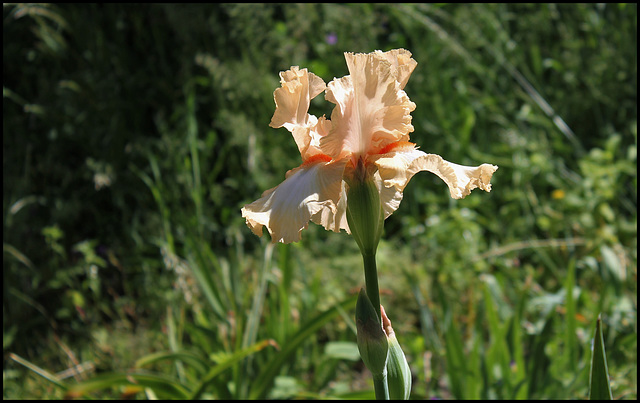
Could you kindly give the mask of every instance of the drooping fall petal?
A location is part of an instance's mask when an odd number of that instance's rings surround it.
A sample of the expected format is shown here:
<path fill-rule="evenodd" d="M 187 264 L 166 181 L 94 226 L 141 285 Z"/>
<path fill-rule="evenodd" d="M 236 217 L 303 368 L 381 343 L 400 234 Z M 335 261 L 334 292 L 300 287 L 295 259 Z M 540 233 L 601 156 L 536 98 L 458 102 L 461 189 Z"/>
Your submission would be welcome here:
<path fill-rule="evenodd" d="M 392 186 L 401 192 L 416 172 L 423 171 L 428 171 L 437 175 L 448 185 L 452 199 L 460 199 L 470 194 L 471 190 L 478 188 L 490 192 L 492 187 L 490 181 L 494 172 L 499 168 L 495 165 L 485 164 L 475 167 L 464 166 L 448 162 L 438 155 L 425 153 L 415 148 L 415 144 L 402 142 L 393 149 L 375 159 L 375 163 L 385 186 Z"/>
<path fill-rule="evenodd" d="M 349 228 L 346 216 L 347 202 L 346 183 L 341 180 L 341 188 L 340 197 L 335 210 L 329 209 L 323 209 L 311 217 L 311 221 L 322 226 L 327 230 L 338 232 L 342 229 L 343 230 L 350 234 L 351 233 Z"/>
<path fill-rule="evenodd" d="M 257 236 L 262 236 L 262 227 L 266 226 L 272 238 L 272 242 L 281 242 L 285 243 L 296 242 L 300 240 L 300 232 L 307 227 L 312 216 L 330 216 L 336 212 L 341 192 L 342 177 L 345 161 L 330 162 L 319 160 L 311 163 L 305 163 L 287 173 L 286 178 L 281 184 L 264 192 L 260 199 L 242 208 L 242 215 L 246 220 L 247 224 Z"/>

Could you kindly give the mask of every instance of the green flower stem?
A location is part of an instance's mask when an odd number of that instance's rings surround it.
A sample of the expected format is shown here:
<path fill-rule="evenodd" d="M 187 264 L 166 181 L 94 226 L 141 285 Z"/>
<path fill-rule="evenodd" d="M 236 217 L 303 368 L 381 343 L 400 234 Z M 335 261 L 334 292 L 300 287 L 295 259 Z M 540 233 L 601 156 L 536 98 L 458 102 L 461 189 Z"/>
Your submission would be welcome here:
<path fill-rule="evenodd" d="M 365 277 L 365 285 L 366 293 L 375 309 L 378 320 L 382 323 L 378 281 L 375 253 L 363 254 Z M 387 379 L 387 372 L 386 367 L 382 374 L 374 375 L 373 376 L 375 395 L 377 400 L 389 400 L 389 393 Z"/>
<path fill-rule="evenodd" d="M 359 158 L 352 178 L 348 179 L 347 208 L 346 215 L 351 233 L 358 245 L 363 257 L 365 276 L 365 296 L 360 299 L 360 312 L 357 308 L 356 318 L 359 325 L 358 334 L 358 347 L 366 365 L 372 373 L 373 377 L 376 399 L 381 400 L 389 400 L 386 364 L 388 353 L 388 343 L 382 327 L 382 320 L 376 263 L 375 258 L 377 247 L 383 230 L 384 220 L 384 214 L 377 185 L 364 162 L 363 158 Z"/>
<path fill-rule="evenodd" d="M 377 318 L 381 321 L 381 317 L 380 302 L 377 269 L 375 257 L 375 252 L 367 254 L 363 253 L 365 280 L 365 290 L 377 314 Z"/>

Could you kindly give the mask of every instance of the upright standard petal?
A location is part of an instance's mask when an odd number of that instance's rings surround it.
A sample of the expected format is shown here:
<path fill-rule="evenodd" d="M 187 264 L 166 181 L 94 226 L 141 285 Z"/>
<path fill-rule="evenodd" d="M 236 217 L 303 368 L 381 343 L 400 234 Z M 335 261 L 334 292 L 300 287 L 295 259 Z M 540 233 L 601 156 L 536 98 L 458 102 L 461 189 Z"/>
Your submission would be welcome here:
<path fill-rule="evenodd" d="M 375 163 L 379 170 L 380 175 L 386 187 L 394 187 L 401 192 L 416 172 L 423 171 L 428 171 L 437 175 L 448 185 L 452 199 L 460 199 L 466 197 L 473 189 L 478 188 L 490 192 L 492 175 L 499 168 L 495 165 L 485 164 L 475 167 L 464 166 L 448 162 L 438 155 L 434 154 L 428 154 L 416 149 L 414 144 L 407 142 L 400 142 L 389 147 L 387 152 L 375 158 Z"/>
<path fill-rule="evenodd" d="M 306 68 L 300 70 L 298 66 L 292 66 L 290 70 L 280 72 L 281 84 L 281 88 L 274 90 L 274 100 L 276 104 L 276 109 L 269 126 L 276 128 L 284 126 L 289 130 L 293 126 L 307 125 L 309 116 L 308 112 L 310 100 L 325 90 L 326 85 L 323 80 L 314 74 L 309 72 Z"/>
<path fill-rule="evenodd" d="M 330 157 L 324 158 L 314 158 L 298 167 L 287 172 L 286 179 L 279 185 L 264 192 L 260 199 L 242 208 L 242 216 L 246 219 L 246 223 L 256 235 L 262 236 L 262 227 L 266 226 L 272 238 L 272 242 L 280 242 L 287 243 L 299 241 L 301 237 L 300 232 L 307 227 L 312 216 L 330 216 L 335 215 L 341 194 L 342 178 L 345 161 L 329 161 Z"/>
<path fill-rule="evenodd" d="M 395 73 L 396 79 L 399 83 L 402 90 L 408 81 L 411 74 L 417 65 L 417 62 L 412 58 L 412 54 L 410 51 L 403 49 L 395 49 L 384 53 L 379 51 L 386 59 L 396 69 Z"/>
<path fill-rule="evenodd" d="M 408 133 L 413 131 L 410 112 L 415 109 L 415 104 L 411 102 L 398 81 L 398 75 L 401 70 L 405 84 L 411 69 L 399 66 L 408 65 L 406 61 L 397 62 L 397 55 L 377 51 L 369 54 L 361 54 L 345 53 L 350 75 L 330 82 L 326 90 L 326 99 L 336 104 L 331 116 L 332 127 L 330 133 L 319 142 L 323 152 L 336 158 L 351 154 L 354 164 L 359 156 L 364 156 L 373 151 L 382 148 L 389 143 L 401 140 L 408 140 Z M 396 60 L 397 64 L 392 64 L 388 59 Z"/>
<path fill-rule="evenodd" d="M 324 117 L 317 119 L 315 115 L 308 114 L 310 100 L 325 90 L 326 86 L 323 80 L 306 69 L 300 70 L 298 66 L 292 66 L 291 69 L 280 73 L 281 81 L 281 88 L 274 90 L 274 99 L 277 106 L 269 126 L 276 128 L 284 127 L 291 132 L 304 160 L 312 156 L 320 153 L 319 146 L 320 137 L 328 134 L 330 127 Z"/>

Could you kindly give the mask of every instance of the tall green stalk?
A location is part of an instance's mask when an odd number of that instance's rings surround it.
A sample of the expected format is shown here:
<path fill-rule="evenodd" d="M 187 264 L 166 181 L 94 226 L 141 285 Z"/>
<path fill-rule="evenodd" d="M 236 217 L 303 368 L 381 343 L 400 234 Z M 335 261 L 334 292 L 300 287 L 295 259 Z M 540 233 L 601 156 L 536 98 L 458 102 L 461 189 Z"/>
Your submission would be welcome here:
<path fill-rule="evenodd" d="M 375 258 L 375 253 L 371 254 L 363 254 L 365 278 L 365 285 L 366 293 L 374 309 L 376 316 L 381 326 L 381 313 L 379 291 L 377 269 Z M 389 395 L 387 381 L 387 372 L 386 365 L 382 373 L 373 375 L 374 386 L 376 399 L 381 400 L 389 400 Z"/>
<path fill-rule="evenodd" d="M 368 369 L 372 372 L 374 384 L 376 399 L 389 399 L 386 364 L 388 352 L 388 343 L 382 327 L 382 323 L 377 271 L 375 257 L 384 222 L 384 215 L 377 186 L 368 173 L 363 162 L 359 160 L 354 177 L 349 183 L 349 188 L 347 198 L 347 218 L 351 232 L 358 245 L 363 257 L 366 293 L 361 292 L 356 311 L 356 320 L 358 331 L 357 337 L 360 354 Z"/>
<path fill-rule="evenodd" d="M 377 314 L 377 318 L 381 318 L 380 302 L 377 269 L 375 257 L 375 253 L 373 254 L 363 254 L 364 267 L 365 279 L 365 289 L 368 296 Z"/>

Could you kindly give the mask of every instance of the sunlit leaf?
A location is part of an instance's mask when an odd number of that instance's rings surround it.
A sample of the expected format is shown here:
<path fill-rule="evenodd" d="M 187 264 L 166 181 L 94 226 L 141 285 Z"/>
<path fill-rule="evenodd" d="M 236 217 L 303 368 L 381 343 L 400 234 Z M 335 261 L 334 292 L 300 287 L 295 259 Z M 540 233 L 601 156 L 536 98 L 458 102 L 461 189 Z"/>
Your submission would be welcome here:
<path fill-rule="evenodd" d="M 325 348 L 325 352 L 326 356 L 331 358 L 348 360 L 353 361 L 358 361 L 360 357 L 359 351 L 356 343 L 347 341 L 339 341 L 335 342 L 330 342 L 326 344 Z"/>

